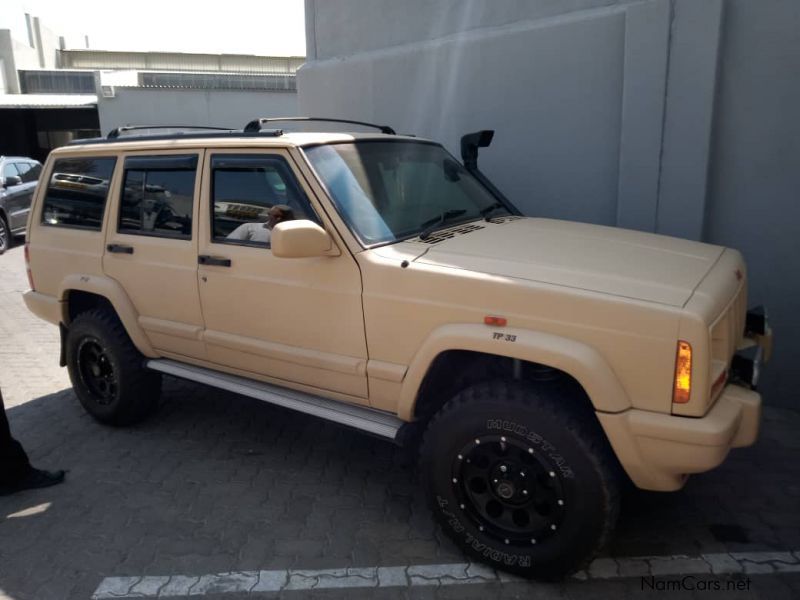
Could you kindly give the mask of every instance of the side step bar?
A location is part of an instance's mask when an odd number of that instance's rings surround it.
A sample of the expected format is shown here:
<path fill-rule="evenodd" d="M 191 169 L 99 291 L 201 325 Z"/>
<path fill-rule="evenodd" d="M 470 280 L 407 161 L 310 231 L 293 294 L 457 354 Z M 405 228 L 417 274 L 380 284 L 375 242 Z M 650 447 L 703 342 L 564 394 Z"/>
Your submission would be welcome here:
<path fill-rule="evenodd" d="M 394 440 L 404 422 L 392 414 L 377 410 L 323 398 L 315 395 L 233 375 L 222 373 L 201 367 L 190 365 L 167 359 L 152 359 L 145 362 L 148 368 L 163 373 L 254 398 L 368 432 L 378 436 Z"/>

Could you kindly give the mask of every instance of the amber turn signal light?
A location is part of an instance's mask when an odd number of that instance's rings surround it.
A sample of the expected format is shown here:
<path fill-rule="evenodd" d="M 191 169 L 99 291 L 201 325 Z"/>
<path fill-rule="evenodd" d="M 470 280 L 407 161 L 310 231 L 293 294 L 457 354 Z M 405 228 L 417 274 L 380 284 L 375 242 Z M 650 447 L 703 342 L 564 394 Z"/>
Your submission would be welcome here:
<path fill-rule="evenodd" d="M 692 349 L 690 344 L 682 340 L 678 340 L 674 384 L 673 402 L 681 404 L 689 402 L 691 389 L 692 365 Z"/>

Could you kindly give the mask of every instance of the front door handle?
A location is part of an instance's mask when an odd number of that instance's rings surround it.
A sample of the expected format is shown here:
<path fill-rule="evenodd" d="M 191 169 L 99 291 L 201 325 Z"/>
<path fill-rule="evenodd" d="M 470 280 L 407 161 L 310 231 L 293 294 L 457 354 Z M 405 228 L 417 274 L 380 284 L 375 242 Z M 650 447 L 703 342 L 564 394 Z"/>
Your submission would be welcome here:
<path fill-rule="evenodd" d="M 206 255 L 198 255 L 198 263 L 202 265 L 230 267 L 232 263 L 231 259 L 223 257 L 214 256 Z"/>
<path fill-rule="evenodd" d="M 116 253 L 133 254 L 135 249 L 131 246 L 120 244 L 116 244 L 112 243 L 107 245 L 107 250 L 112 253 Z"/>

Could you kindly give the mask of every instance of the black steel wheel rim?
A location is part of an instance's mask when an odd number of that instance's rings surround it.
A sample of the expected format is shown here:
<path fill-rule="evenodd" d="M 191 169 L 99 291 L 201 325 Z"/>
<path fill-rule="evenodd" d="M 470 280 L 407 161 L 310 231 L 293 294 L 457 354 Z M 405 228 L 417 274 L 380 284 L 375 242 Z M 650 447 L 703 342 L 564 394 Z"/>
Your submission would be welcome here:
<path fill-rule="evenodd" d="M 452 465 L 452 486 L 461 511 L 485 535 L 505 545 L 530 547 L 556 534 L 563 521 L 567 507 L 563 481 L 559 469 L 542 453 L 524 440 L 500 435 L 483 435 L 475 438 L 463 446 L 454 458 Z"/>
<path fill-rule="evenodd" d="M 116 397 L 118 384 L 113 365 L 106 351 L 96 338 L 86 338 L 80 344 L 77 351 L 77 360 L 80 377 L 89 393 L 99 405 L 110 405 Z"/>

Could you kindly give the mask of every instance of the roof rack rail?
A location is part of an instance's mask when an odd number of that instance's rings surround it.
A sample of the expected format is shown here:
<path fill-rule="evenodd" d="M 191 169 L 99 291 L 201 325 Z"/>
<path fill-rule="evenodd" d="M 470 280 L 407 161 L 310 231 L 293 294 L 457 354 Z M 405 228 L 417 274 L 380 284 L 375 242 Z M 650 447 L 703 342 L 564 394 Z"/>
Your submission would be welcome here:
<path fill-rule="evenodd" d="M 194 130 L 207 130 L 233 132 L 234 130 L 230 128 L 207 126 L 183 125 L 128 125 L 124 126 L 118 127 L 108 132 L 107 139 L 111 140 L 119 138 L 121 134 L 131 131 L 157 129 L 171 129 Z"/>
<path fill-rule="evenodd" d="M 263 125 L 270 123 L 286 121 L 297 122 L 306 122 L 310 121 L 327 122 L 351 124 L 374 128 L 380 130 L 383 134 L 395 135 L 396 133 L 394 129 L 388 126 L 359 121 L 343 119 L 333 118 L 299 117 L 277 117 L 273 118 L 261 118 L 250 121 L 244 128 L 244 133 L 249 133 L 261 131 Z"/>

